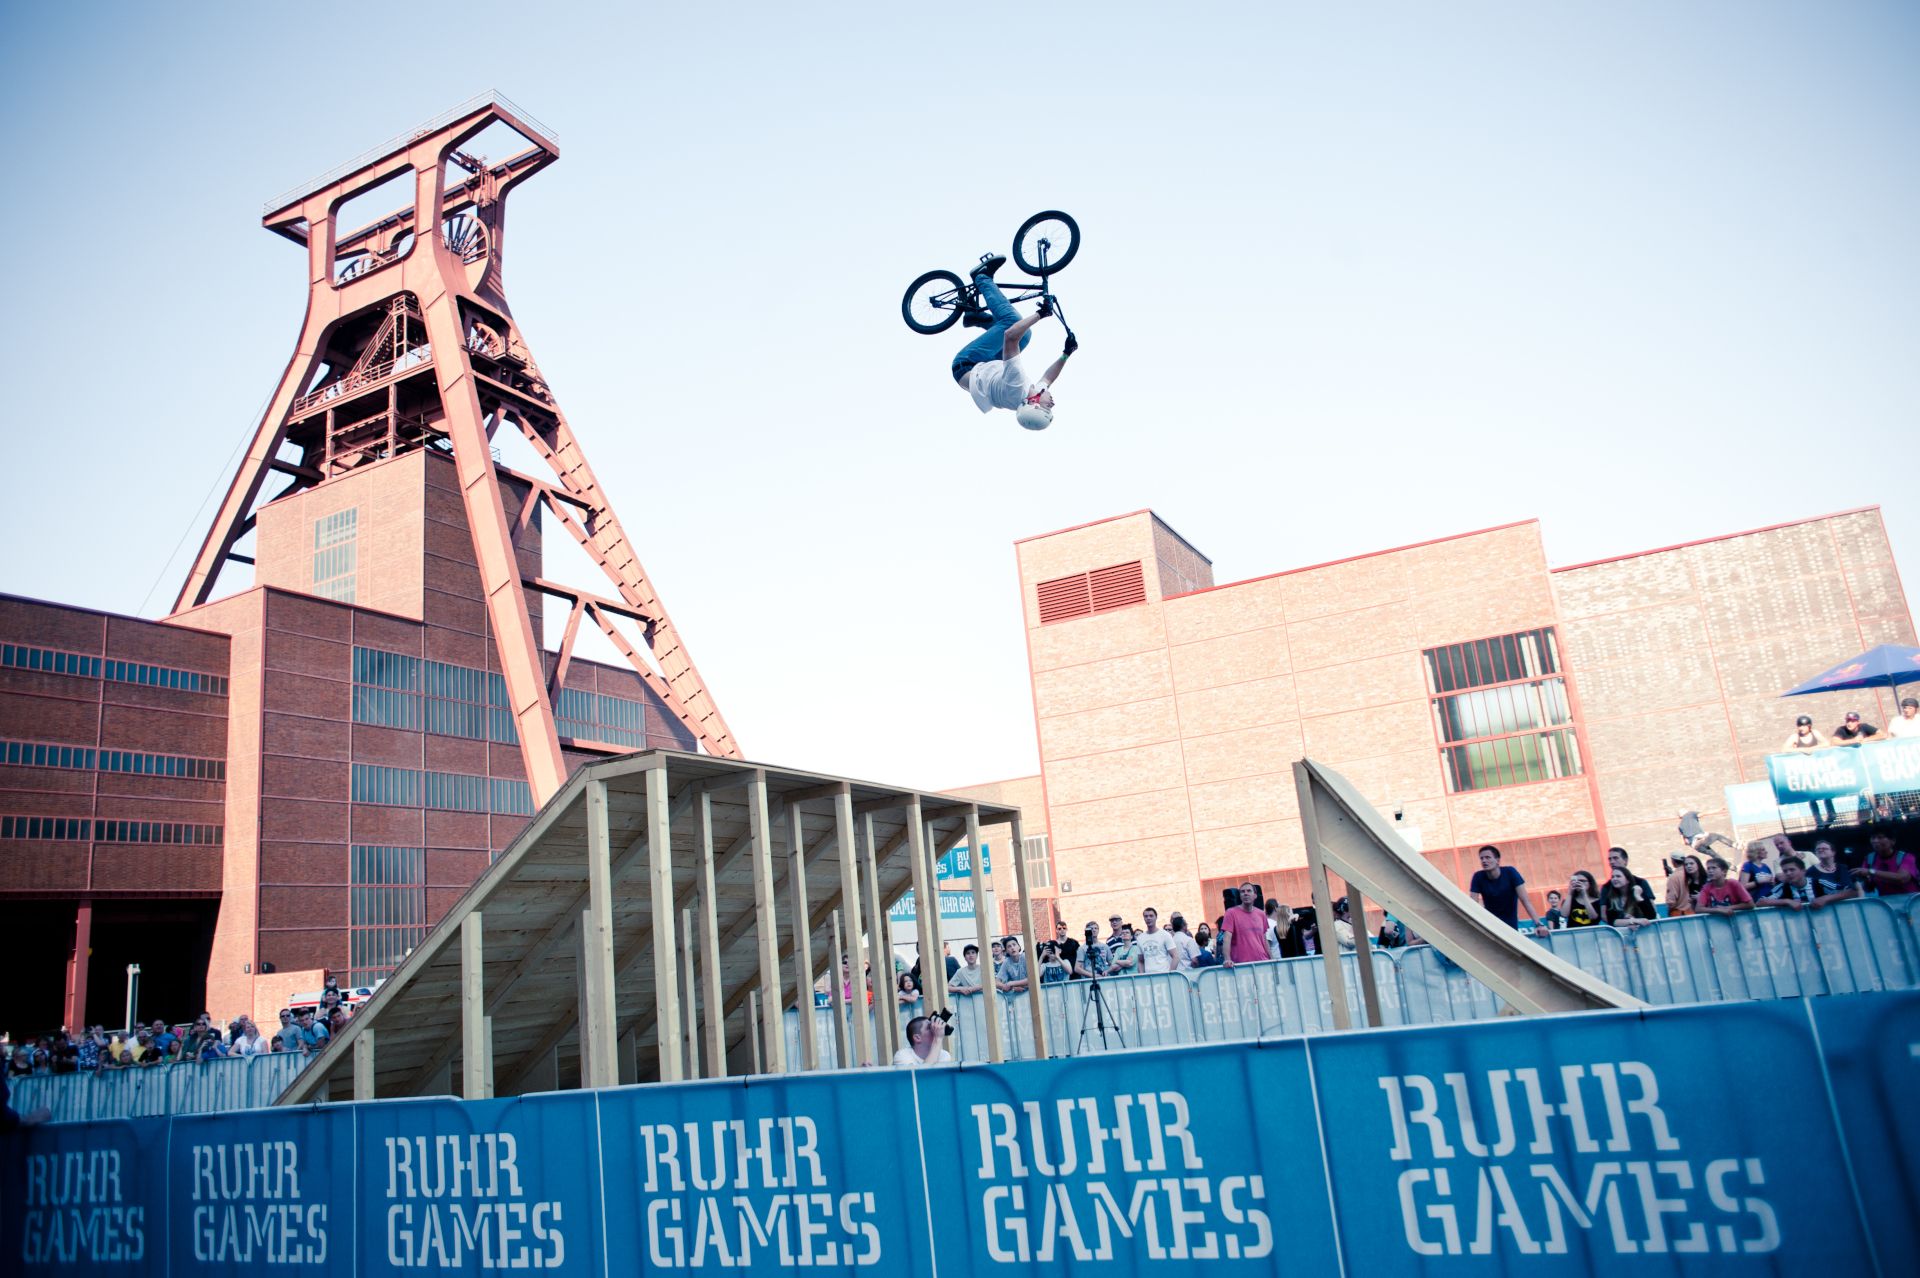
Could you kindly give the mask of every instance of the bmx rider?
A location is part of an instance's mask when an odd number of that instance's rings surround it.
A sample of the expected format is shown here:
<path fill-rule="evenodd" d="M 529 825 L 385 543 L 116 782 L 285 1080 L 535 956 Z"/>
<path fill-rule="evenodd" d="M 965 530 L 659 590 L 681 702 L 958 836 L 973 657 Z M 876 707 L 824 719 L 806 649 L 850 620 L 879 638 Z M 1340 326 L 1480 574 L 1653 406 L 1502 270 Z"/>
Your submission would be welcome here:
<path fill-rule="evenodd" d="M 1017 357 L 1030 341 L 1029 331 L 1052 311 L 1045 298 L 1032 316 L 1022 318 L 991 277 L 1007 261 L 1003 255 L 989 254 L 972 269 L 973 282 L 991 318 L 966 317 L 968 323 L 987 323 L 986 331 L 966 345 L 955 357 L 951 374 L 984 414 L 995 408 L 1014 410 L 1023 427 L 1036 430 L 1049 425 L 1054 401 L 1049 390 L 1078 346 L 1077 341 L 1070 333 L 1060 357 L 1048 367 L 1037 382 L 1028 383 Z"/>

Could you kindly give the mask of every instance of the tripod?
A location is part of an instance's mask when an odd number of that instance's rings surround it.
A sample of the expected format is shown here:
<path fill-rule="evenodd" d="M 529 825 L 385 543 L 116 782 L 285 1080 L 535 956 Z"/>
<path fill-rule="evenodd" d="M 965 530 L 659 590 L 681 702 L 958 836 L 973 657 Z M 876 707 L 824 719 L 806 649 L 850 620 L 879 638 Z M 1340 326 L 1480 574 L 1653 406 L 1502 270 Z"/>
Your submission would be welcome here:
<path fill-rule="evenodd" d="M 1110 1032 L 1121 1048 L 1127 1047 L 1119 1023 L 1120 1019 L 1112 1010 L 1100 988 L 1100 979 L 1096 974 L 1089 978 L 1087 996 L 1083 1009 L 1079 1038 L 1075 1053 L 1077 1057 L 1084 1049 L 1089 1028 L 1097 1029 L 1102 1049 L 1108 1049 L 1109 1017 L 1114 1021 Z M 1096 1024 L 1090 1028 L 1087 1022 L 1091 1012 Z"/>

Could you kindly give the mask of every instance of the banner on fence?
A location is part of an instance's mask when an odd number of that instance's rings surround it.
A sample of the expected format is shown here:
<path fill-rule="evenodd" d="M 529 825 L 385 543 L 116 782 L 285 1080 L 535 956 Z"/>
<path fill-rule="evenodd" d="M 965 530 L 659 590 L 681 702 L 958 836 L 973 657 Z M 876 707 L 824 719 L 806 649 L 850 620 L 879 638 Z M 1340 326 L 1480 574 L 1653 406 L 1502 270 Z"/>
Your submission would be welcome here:
<path fill-rule="evenodd" d="M 43 1127 L 0 1140 L 0 1250 L 6 1272 L 476 1274 L 526 1270 L 595 1276 L 660 1271 L 750 1270 L 755 1274 L 1164 1274 L 1170 1265 L 1216 1273 L 1487 1274 L 1901 1272 L 1914 1254 L 1920 1118 L 1910 1103 L 1920 1042 L 1920 994 L 1896 993 L 1437 1026 L 976 1068 L 885 1070 L 565 1093 L 484 1102 L 412 1101 Z M 1750 1061 L 1765 1061 L 1768 1101 L 1743 1106 L 1738 1081 Z"/>
<path fill-rule="evenodd" d="M 1838 747 L 1810 751 L 1775 754 L 1767 757 L 1768 772 L 1776 802 L 1783 805 L 1833 799 L 1860 794 L 1867 788 L 1867 771 L 1860 747 Z"/>

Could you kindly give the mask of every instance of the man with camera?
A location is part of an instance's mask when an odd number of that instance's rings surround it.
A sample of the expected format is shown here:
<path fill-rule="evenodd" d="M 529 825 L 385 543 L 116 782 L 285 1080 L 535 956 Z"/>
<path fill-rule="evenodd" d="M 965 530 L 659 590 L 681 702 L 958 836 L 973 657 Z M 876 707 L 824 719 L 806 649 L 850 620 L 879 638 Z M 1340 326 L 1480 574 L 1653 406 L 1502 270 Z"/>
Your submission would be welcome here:
<path fill-rule="evenodd" d="M 893 1058 L 893 1065 L 913 1067 L 951 1063 L 953 1058 L 942 1044 L 943 1039 L 953 1033 L 950 1012 L 943 1010 L 934 1015 L 913 1017 L 906 1026 L 907 1046 L 902 1047 Z"/>

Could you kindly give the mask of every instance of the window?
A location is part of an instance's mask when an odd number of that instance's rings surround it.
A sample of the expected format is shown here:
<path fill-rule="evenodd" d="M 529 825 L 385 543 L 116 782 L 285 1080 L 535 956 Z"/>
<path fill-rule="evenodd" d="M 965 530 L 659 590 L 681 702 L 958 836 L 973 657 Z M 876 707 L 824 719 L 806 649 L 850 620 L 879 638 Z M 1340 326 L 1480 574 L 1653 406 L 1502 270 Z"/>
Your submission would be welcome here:
<path fill-rule="evenodd" d="M 357 508 L 349 508 L 316 520 L 313 561 L 313 582 L 316 595 L 342 602 L 354 603 L 356 592 L 357 545 Z"/>
<path fill-rule="evenodd" d="M 424 848 L 352 845 L 350 854 L 351 868 L 349 937 L 350 985 L 363 985 L 390 974 L 427 933 Z"/>
<path fill-rule="evenodd" d="M 206 846 L 220 846 L 223 841 L 223 826 L 170 822 L 154 822 L 43 816 L 0 816 L 0 840 L 69 841 L 127 844 L 164 844 Z"/>
<path fill-rule="evenodd" d="M 93 770 L 95 762 L 95 751 L 84 747 L 20 741 L 0 741 L 0 762 L 15 766 L 79 770 Z"/>
<path fill-rule="evenodd" d="M 87 678 L 103 678 L 109 681 L 226 696 L 229 684 L 226 677 L 194 671 L 11 644 L 0 645 L 0 666 Z"/>
<path fill-rule="evenodd" d="M 1142 561 L 1133 561 L 1038 583 L 1037 590 L 1040 621 L 1043 625 L 1129 606 L 1146 601 Z"/>
<path fill-rule="evenodd" d="M 0 645 L 0 666 L 4 666 L 48 673 L 97 678 L 101 676 L 101 659 L 97 657 L 10 644 Z"/>
<path fill-rule="evenodd" d="M 1023 858 L 1026 864 L 1028 889 L 1053 887 L 1053 878 L 1049 836 L 1044 834 L 1024 838 L 1023 843 Z"/>
<path fill-rule="evenodd" d="M 370 648 L 355 647 L 353 709 L 354 722 L 512 745 L 519 743 L 502 675 Z"/>
<path fill-rule="evenodd" d="M 351 776 L 351 798 L 355 802 L 396 806 L 420 807 L 420 771 L 354 763 Z"/>
<path fill-rule="evenodd" d="M 112 750 L 97 750 L 85 747 L 22 741 L 0 741 L 0 763 L 17 766 L 67 769 L 113 773 L 214 781 L 225 780 L 225 764 L 223 760 Z"/>
<path fill-rule="evenodd" d="M 530 816 L 533 810 L 530 789 L 526 781 L 429 771 L 420 771 L 357 763 L 352 768 L 351 797 L 354 802 L 394 806 L 419 807 L 438 810 Z"/>
<path fill-rule="evenodd" d="M 555 704 L 556 717 L 561 735 L 578 739 L 643 749 L 647 746 L 644 703 L 610 695 L 563 688 Z"/>
<path fill-rule="evenodd" d="M 1559 662 L 1555 631 L 1549 627 L 1427 650 L 1423 654 L 1436 729 L 1450 793 L 1581 775 L 1583 771 L 1564 674 Z"/>

